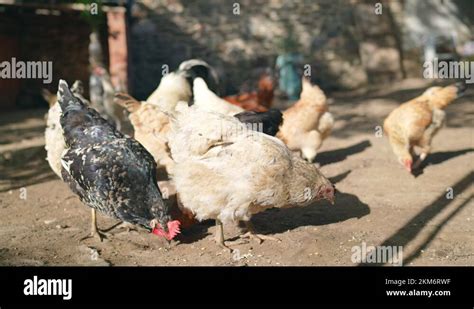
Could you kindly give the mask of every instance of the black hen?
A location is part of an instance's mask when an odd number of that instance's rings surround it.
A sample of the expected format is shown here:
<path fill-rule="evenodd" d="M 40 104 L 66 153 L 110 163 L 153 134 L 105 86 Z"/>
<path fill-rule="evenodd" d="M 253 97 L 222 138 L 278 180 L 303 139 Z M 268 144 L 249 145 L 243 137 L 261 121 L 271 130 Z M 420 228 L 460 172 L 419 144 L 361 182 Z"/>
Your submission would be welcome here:
<path fill-rule="evenodd" d="M 171 220 L 168 209 L 164 202 L 156 181 L 156 166 L 153 158 L 143 146 L 133 139 L 126 137 L 118 131 L 94 110 L 88 107 L 77 97 L 73 95 L 65 81 L 61 80 L 59 84 L 58 99 L 62 112 L 60 121 L 67 149 L 61 158 L 63 179 L 80 198 L 82 202 L 93 209 L 92 233 L 95 237 L 98 233 L 95 221 L 95 210 L 114 218 L 153 229 L 154 233 L 171 239 L 179 233 L 179 222 Z"/>
<path fill-rule="evenodd" d="M 273 136 L 277 134 L 278 130 L 283 121 L 283 117 L 281 112 L 277 109 L 271 109 L 265 112 L 245 111 L 234 115 L 240 122 L 248 124 L 262 124 L 262 129 L 263 133 Z"/>

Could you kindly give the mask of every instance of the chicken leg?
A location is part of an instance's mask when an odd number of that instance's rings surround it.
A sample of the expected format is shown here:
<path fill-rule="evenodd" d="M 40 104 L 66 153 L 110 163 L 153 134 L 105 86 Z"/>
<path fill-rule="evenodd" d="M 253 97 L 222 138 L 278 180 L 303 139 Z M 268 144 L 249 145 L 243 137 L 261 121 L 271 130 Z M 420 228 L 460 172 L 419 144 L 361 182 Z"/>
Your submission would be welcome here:
<path fill-rule="evenodd" d="M 255 231 L 253 225 L 250 221 L 246 221 L 245 223 L 247 232 L 246 232 L 238 237 L 243 238 L 250 238 L 256 240 L 259 244 L 263 242 L 264 240 L 268 240 L 281 242 L 281 240 L 275 237 L 255 233 Z"/>
<path fill-rule="evenodd" d="M 105 239 L 107 238 L 107 234 L 103 232 L 102 232 L 98 229 L 97 224 L 96 210 L 93 208 L 91 208 L 91 234 L 81 239 L 81 241 L 90 238 L 95 238 L 101 241 L 102 242 L 104 238 Z"/>
<path fill-rule="evenodd" d="M 418 145 L 421 149 L 420 155 L 417 161 L 415 162 L 414 167 L 417 169 L 426 158 L 430 152 L 431 148 L 431 143 L 433 138 L 444 124 L 445 122 L 446 112 L 439 110 L 434 110 L 433 112 L 432 123 L 428 126 L 424 132 L 422 137 L 418 143 Z"/>
<path fill-rule="evenodd" d="M 233 251 L 228 247 L 226 246 L 224 242 L 224 238 L 223 223 L 218 219 L 216 219 L 216 226 L 215 239 L 218 245 L 222 248 L 231 253 Z"/>

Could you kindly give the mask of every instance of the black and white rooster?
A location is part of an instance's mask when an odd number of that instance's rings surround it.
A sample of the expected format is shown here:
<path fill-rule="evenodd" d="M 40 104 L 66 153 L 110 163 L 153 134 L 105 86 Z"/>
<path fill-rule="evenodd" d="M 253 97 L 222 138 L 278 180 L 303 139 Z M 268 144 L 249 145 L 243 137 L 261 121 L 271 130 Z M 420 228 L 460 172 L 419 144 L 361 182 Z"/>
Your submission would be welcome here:
<path fill-rule="evenodd" d="M 98 231 L 96 221 L 96 210 L 111 217 L 130 223 L 140 225 L 151 229 L 153 233 L 171 240 L 180 232 L 179 228 L 180 222 L 171 220 L 168 207 L 163 201 L 161 193 L 157 185 L 156 174 L 156 166 L 153 158 L 143 146 L 133 139 L 126 137 L 111 125 L 94 110 L 88 107 L 77 97 L 73 95 L 65 81 L 60 80 L 58 88 L 58 100 L 62 112 L 60 120 L 66 145 L 66 149 L 61 158 L 62 170 L 62 177 L 74 193 L 78 195 L 82 202 L 92 208 L 92 215 L 91 236 L 102 238 L 102 234 Z"/>

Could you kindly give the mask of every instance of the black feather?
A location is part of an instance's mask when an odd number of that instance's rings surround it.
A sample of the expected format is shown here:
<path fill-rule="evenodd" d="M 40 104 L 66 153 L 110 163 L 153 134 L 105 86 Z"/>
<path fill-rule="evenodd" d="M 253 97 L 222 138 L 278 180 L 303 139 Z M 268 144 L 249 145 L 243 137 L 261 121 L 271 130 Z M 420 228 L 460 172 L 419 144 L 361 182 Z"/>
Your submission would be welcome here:
<path fill-rule="evenodd" d="M 60 79 L 58 90 L 58 99 L 62 112 L 60 120 L 65 140 L 67 146 L 80 145 L 84 146 L 94 142 L 101 142 L 105 140 L 113 140 L 116 138 L 122 138 L 123 134 L 118 131 L 103 118 L 100 115 L 96 110 L 90 108 L 70 91 L 66 82 Z"/>
<path fill-rule="evenodd" d="M 127 137 L 120 133 L 94 110 L 88 107 L 78 98 L 73 95 L 64 81 L 60 81 L 58 94 L 58 98 L 62 111 L 60 122 L 63 129 L 63 134 L 68 148 L 61 160 L 63 165 L 62 172 L 63 179 L 85 204 L 107 215 L 130 223 L 142 225 L 146 227 L 152 219 L 157 219 L 166 229 L 166 223 L 170 220 L 169 211 L 162 199 L 161 193 L 157 185 L 155 161 L 150 153 L 140 144 L 135 140 Z"/>
<path fill-rule="evenodd" d="M 263 133 L 274 136 L 278 133 L 279 128 L 283 121 L 283 117 L 281 112 L 277 109 L 270 109 L 269 111 L 263 112 L 247 111 L 239 113 L 233 116 L 240 120 L 240 122 L 248 124 L 257 124 L 257 130 L 260 123 L 262 128 Z"/>
<path fill-rule="evenodd" d="M 219 83 L 218 79 L 217 74 L 213 68 L 208 64 L 204 61 L 197 59 L 191 59 L 180 64 L 178 72 L 184 75 L 189 84 L 192 90 L 194 79 L 199 77 L 203 79 L 206 83 L 209 89 L 213 92 L 219 95 L 219 89 L 218 85 Z"/>

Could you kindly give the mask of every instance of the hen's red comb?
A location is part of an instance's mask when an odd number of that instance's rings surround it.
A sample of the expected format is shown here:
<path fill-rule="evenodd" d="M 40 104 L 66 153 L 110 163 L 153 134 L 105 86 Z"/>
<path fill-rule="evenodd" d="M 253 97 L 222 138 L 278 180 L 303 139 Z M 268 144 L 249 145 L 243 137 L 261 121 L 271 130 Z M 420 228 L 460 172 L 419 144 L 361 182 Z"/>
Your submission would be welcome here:
<path fill-rule="evenodd" d="M 168 232 L 165 232 L 158 223 L 158 227 L 153 228 L 152 233 L 156 235 L 165 237 L 167 240 L 171 240 L 177 235 L 181 232 L 180 229 L 180 224 L 181 224 L 178 220 L 174 220 L 167 223 L 168 228 Z"/>

